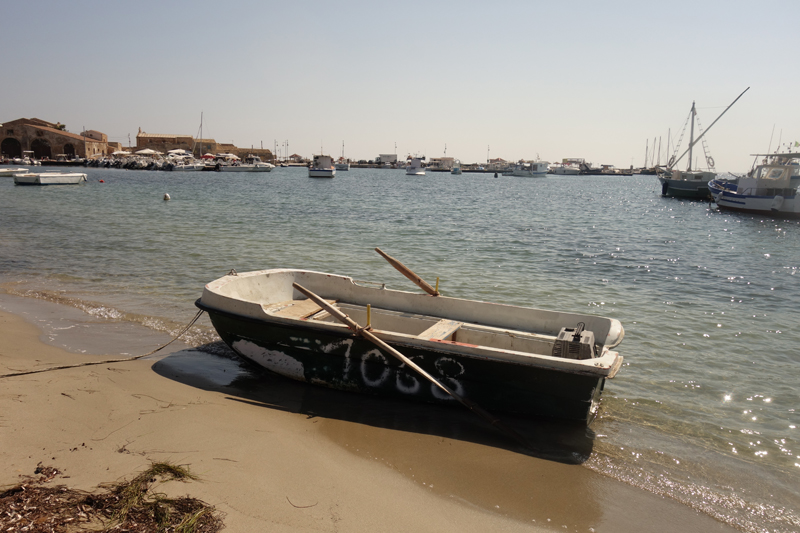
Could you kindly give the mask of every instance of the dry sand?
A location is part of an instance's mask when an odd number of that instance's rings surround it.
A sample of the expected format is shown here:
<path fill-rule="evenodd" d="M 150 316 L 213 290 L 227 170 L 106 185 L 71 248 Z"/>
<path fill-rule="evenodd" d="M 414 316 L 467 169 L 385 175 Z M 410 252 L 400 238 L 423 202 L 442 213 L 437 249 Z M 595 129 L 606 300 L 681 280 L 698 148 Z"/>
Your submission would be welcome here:
<path fill-rule="evenodd" d="M 244 368 L 238 362 L 185 349 L 152 359 L 60 370 L 0 380 L 0 488 L 16 483 L 40 464 L 56 467 L 64 473 L 49 483 L 96 491 L 98 484 L 131 477 L 156 460 L 186 465 L 202 478 L 202 482 L 167 484 L 165 492 L 200 498 L 223 512 L 227 531 L 462 531 L 580 531 L 584 532 L 733 531 L 710 518 L 667 499 L 648 494 L 575 465 L 523 454 L 503 443 L 504 437 L 451 409 L 401 406 L 287 381 Z M 108 358 L 49 345 L 30 317 L 0 311 L 0 374 Z M 154 336 L 142 327 L 141 337 Z"/>

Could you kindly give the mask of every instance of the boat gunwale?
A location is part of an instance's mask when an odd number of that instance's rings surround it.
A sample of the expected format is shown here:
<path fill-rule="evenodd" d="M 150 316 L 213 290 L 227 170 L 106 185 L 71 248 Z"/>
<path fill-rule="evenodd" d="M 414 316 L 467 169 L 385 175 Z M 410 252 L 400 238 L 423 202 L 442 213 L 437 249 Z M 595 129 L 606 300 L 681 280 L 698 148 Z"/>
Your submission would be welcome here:
<path fill-rule="evenodd" d="M 391 344 L 426 350 L 505 364 L 513 364 L 525 367 L 610 379 L 614 377 L 621 366 L 624 357 L 604 346 L 601 357 L 583 360 L 561 358 L 542 354 L 530 353 L 482 345 L 475 345 L 437 339 L 426 339 L 413 335 L 384 330 L 372 329 L 373 333 Z M 214 307 L 202 302 L 202 298 L 198 298 L 195 303 L 198 308 L 210 313 L 216 313 L 234 319 L 256 324 L 271 324 L 282 328 L 305 332 L 317 330 L 326 334 L 348 339 L 358 338 L 358 334 L 349 329 L 346 325 L 333 322 L 316 321 L 302 318 L 282 317 L 266 313 L 260 317 L 249 316 Z M 503 329 L 485 325 L 486 328 L 495 329 L 501 334 Z M 467 323 L 471 327 L 481 328 L 481 324 Z M 597 360 L 610 359 L 605 365 Z"/>
<path fill-rule="evenodd" d="M 429 296 L 423 293 L 386 288 L 386 284 L 356 280 L 352 277 L 310 270 L 290 268 L 277 268 L 237 273 L 230 273 L 205 284 L 202 300 L 208 292 L 215 298 L 257 306 L 263 310 L 263 304 L 232 295 L 224 294 L 223 288 L 231 284 L 245 283 L 241 280 L 263 276 L 290 274 L 296 276 L 297 274 L 347 282 L 358 291 L 375 290 L 379 293 L 391 294 L 398 297 L 423 298 L 430 302 Z M 599 344 L 610 349 L 619 345 L 624 337 L 624 329 L 619 320 L 601 316 L 562 311 L 555 311 L 515 305 L 445 296 L 438 296 L 436 299 L 452 307 L 469 304 L 484 307 L 488 310 L 499 310 L 513 312 L 535 313 L 568 316 L 578 320 L 595 320 L 608 322 L 608 331 L 603 342 L 597 338 Z M 417 309 L 404 311 L 392 308 L 392 310 L 415 314 L 422 314 Z M 492 326 L 485 324 L 487 326 L 510 330 L 506 325 Z M 458 319 L 465 322 L 479 323 L 473 320 Z M 557 336 L 558 332 L 554 330 L 549 336 Z M 367 285 L 381 285 L 380 289 Z M 351 305 L 365 305 L 350 301 Z M 446 318 L 455 319 L 451 315 Z"/>

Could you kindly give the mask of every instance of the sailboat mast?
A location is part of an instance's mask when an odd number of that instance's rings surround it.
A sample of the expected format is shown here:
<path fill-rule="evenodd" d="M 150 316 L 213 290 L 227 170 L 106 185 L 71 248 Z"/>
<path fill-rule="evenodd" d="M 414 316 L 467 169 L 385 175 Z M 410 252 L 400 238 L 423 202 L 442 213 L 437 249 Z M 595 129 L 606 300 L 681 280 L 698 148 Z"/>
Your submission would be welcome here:
<path fill-rule="evenodd" d="M 696 113 L 695 102 L 693 101 L 691 112 L 690 142 L 689 148 L 688 161 L 688 166 L 687 170 L 690 171 L 692 170 L 692 157 L 694 142 L 694 135 L 693 137 L 694 129 L 694 125 Z"/>
<path fill-rule="evenodd" d="M 657 161 L 656 166 L 660 166 L 661 147 L 661 138 L 659 135 L 658 150 L 658 157 Z"/>
<path fill-rule="evenodd" d="M 748 87 L 714 120 L 709 127 L 705 129 L 697 139 L 692 142 L 687 150 L 679 157 L 674 161 L 673 165 L 676 165 L 683 157 L 688 151 L 690 158 L 690 166 L 691 164 L 691 149 L 694 144 L 700 141 L 703 137 L 729 109 L 733 106 L 750 87 Z M 694 112 L 694 101 L 693 103 L 692 111 Z M 693 122 L 692 127 L 693 129 Z"/>
<path fill-rule="evenodd" d="M 654 136 L 653 149 L 650 154 L 651 159 L 650 166 L 651 168 L 655 166 L 656 154 L 656 139 Z"/>

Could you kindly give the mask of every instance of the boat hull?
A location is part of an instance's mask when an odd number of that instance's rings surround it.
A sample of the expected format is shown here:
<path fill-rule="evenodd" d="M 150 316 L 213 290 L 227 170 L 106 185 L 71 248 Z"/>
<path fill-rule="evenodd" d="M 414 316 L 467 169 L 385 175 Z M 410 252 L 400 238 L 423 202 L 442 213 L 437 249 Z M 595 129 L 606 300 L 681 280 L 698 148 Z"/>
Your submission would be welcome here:
<path fill-rule="evenodd" d="M 715 173 L 707 172 L 693 172 L 689 171 L 685 172 L 675 170 L 670 173 L 663 173 L 658 175 L 658 179 L 661 186 L 661 195 L 667 197 L 698 199 L 709 199 L 708 181 L 716 177 Z"/>
<path fill-rule="evenodd" d="M 172 169 L 172 171 L 181 171 L 185 172 L 196 171 L 201 171 L 205 169 L 205 165 L 201 164 L 188 164 L 186 165 L 175 165 Z"/>
<path fill-rule="evenodd" d="M 794 189 L 772 191 L 776 194 L 762 195 L 756 195 L 742 194 L 738 192 L 738 185 L 712 179 L 708 184 L 709 193 L 719 208 L 752 213 L 763 214 L 774 216 L 785 216 L 795 218 L 800 218 L 800 202 Z"/>
<path fill-rule="evenodd" d="M 311 327 L 297 328 L 238 316 L 206 307 L 198 300 L 197 305 L 208 312 L 214 326 L 222 339 L 239 355 L 273 372 L 288 378 L 341 390 L 437 403 L 457 405 L 457 402 L 390 355 L 380 350 L 371 342 L 350 333 L 333 333 Z M 493 361 L 399 343 L 389 344 L 458 394 L 488 410 L 590 422 L 596 413 L 605 378 L 564 372 L 509 363 L 501 364 Z"/>
<path fill-rule="evenodd" d="M 581 172 L 578 168 L 566 167 L 557 167 L 552 169 L 551 173 L 557 175 L 577 175 Z"/>
<path fill-rule="evenodd" d="M 707 199 L 710 197 L 708 187 L 706 183 L 683 180 L 677 180 L 660 177 L 658 179 L 661 186 L 661 195 L 667 197 L 698 199 Z"/>
<path fill-rule="evenodd" d="M 272 168 L 271 166 L 263 165 L 235 165 L 228 166 L 222 165 L 217 169 L 222 172 L 270 172 Z"/>
<path fill-rule="evenodd" d="M 335 176 L 336 170 L 332 168 L 328 169 L 329 168 L 309 168 L 308 175 L 311 178 L 332 178 Z"/>
<path fill-rule="evenodd" d="M 537 172 L 521 170 L 519 171 L 513 171 L 508 175 L 518 177 L 534 177 L 541 178 L 546 177 L 547 172 Z"/>
<path fill-rule="evenodd" d="M 30 185 L 34 186 L 57 185 L 72 185 L 82 183 L 86 181 L 86 174 L 80 173 L 52 173 L 50 174 L 19 174 L 14 176 L 14 181 L 15 185 Z"/>

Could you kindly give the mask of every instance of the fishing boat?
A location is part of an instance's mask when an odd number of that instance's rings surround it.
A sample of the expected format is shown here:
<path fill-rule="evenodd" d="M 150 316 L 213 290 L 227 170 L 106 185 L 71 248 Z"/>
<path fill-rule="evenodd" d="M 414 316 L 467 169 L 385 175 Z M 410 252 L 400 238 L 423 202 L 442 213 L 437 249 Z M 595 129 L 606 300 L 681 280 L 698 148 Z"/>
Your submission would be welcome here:
<path fill-rule="evenodd" d="M 86 181 L 86 174 L 82 173 L 66 173 L 51 172 L 47 173 L 32 173 L 18 174 L 14 176 L 14 181 L 15 185 L 56 185 L 79 184 Z"/>
<path fill-rule="evenodd" d="M 738 100 L 750 88 L 748 87 L 716 118 L 712 124 L 695 139 L 694 132 L 697 112 L 694 101 L 684 127 L 685 132 L 686 124 L 690 125 L 690 133 L 689 146 L 680 157 L 675 157 L 680 147 L 680 141 L 666 167 L 660 167 L 656 169 L 657 178 L 661 186 L 661 192 L 662 196 L 670 197 L 704 199 L 709 197 L 708 183 L 717 176 L 714 170 L 715 163 L 709 152 L 704 140 L 703 146 L 707 170 L 692 169 L 693 157 L 693 148 L 715 124 Z M 688 165 L 685 171 L 679 170 L 675 167 L 688 152 Z"/>
<path fill-rule="evenodd" d="M 759 165 L 746 176 L 740 177 L 736 183 L 716 179 L 708 182 L 708 189 L 718 207 L 732 210 L 779 216 L 800 217 L 800 201 L 797 197 L 797 188 L 800 181 L 800 153 L 783 153 L 781 154 L 757 154 L 756 157 L 764 157 L 762 164 Z"/>
<path fill-rule="evenodd" d="M 332 178 L 335 176 L 336 170 L 333 164 L 333 157 L 326 155 L 314 155 L 312 163 L 308 170 L 308 176 L 311 178 Z"/>
<path fill-rule="evenodd" d="M 197 306 L 208 313 L 220 337 L 239 355 L 285 377 L 337 389 L 440 403 L 468 402 L 491 410 L 590 422 L 596 414 L 605 380 L 613 378 L 621 366 L 623 357 L 613 350 L 624 338 L 623 326 L 616 319 L 446 297 L 428 285 L 427 294 L 387 289 L 385 284 L 362 282 L 345 276 L 299 269 L 274 269 L 242 273 L 233 272 L 206 285 Z M 403 359 L 393 357 L 397 351 Z"/>
<path fill-rule="evenodd" d="M 23 174 L 29 172 L 29 168 L 0 168 L 0 177 L 12 177 L 18 174 Z"/>
<path fill-rule="evenodd" d="M 413 157 L 406 167 L 406 175 L 425 175 L 426 173 L 425 169 L 422 164 L 422 159 L 418 157 Z"/>

